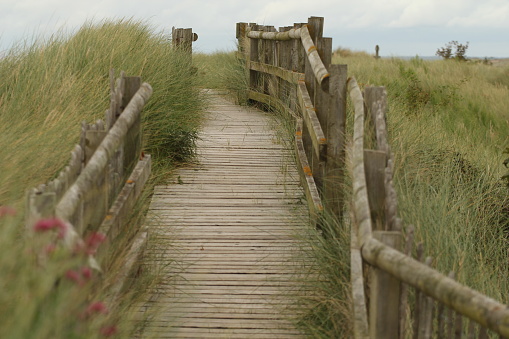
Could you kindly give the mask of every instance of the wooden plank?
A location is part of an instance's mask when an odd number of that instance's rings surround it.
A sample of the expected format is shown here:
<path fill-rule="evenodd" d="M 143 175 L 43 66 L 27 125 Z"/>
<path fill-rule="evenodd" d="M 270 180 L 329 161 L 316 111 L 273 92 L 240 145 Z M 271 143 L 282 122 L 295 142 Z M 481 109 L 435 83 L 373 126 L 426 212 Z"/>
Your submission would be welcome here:
<path fill-rule="evenodd" d="M 345 135 L 346 123 L 346 110 L 347 88 L 346 84 L 347 78 L 347 65 L 330 65 L 329 70 L 331 74 L 329 89 L 330 98 L 326 121 L 327 125 L 326 129 L 327 151 L 325 167 L 324 188 L 324 199 L 333 214 L 341 218 L 344 202 L 343 192 L 344 178 L 345 148 L 346 149 Z"/>
<path fill-rule="evenodd" d="M 319 218 L 323 211 L 323 207 L 313 176 L 311 169 L 309 165 L 302 140 L 302 124 L 297 129 L 295 140 L 295 144 L 297 156 L 297 166 L 299 170 L 300 174 L 301 183 L 305 191 L 312 220 L 312 224 L 316 224 Z"/>
<path fill-rule="evenodd" d="M 253 70 L 276 76 L 288 82 L 293 84 L 297 84 L 299 80 L 301 80 L 304 74 L 300 73 L 291 71 L 284 68 L 271 65 L 257 62 L 250 62 L 250 69 Z"/>
<path fill-rule="evenodd" d="M 301 109 L 303 120 L 306 125 L 311 137 L 312 144 L 316 155 L 322 161 L 326 159 L 326 154 L 327 140 L 321 126 L 317 116 L 316 111 L 311 100 L 305 84 L 302 80 L 298 85 L 298 98 Z"/>

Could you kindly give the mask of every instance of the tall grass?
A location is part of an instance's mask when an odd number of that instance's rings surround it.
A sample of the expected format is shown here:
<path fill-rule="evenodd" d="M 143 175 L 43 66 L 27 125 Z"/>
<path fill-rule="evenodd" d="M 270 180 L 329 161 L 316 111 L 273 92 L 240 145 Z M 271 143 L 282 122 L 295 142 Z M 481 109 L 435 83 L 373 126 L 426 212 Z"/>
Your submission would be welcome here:
<path fill-rule="evenodd" d="M 219 51 L 209 55 L 205 54 L 194 54 L 193 59 L 194 63 L 198 70 L 199 82 L 199 86 L 203 88 L 218 89 L 225 90 L 236 103 L 243 105 L 247 103 L 247 91 L 248 85 L 247 72 L 244 60 L 240 58 L 236 52 Z"/>
<path fill-rule="evenodd" d="M 184 56 L 171 48 L 168 36 L 154 31 L 147 23 L 131 20 L 120 20 L 86 24 L 74 34 L 59 33 L 48 39 L 13 47 L 0 62 L 0 157 L 1 161 L 0 184 L 0 237 L 0 302 L 1 306 L 0 338 L 91 338 L 108 336 L 106 331 L 116 327 L 117 337 L 129 337 L 131 324 L 122 313 L 108 312 L 100 305 L 91 310 L 86 309 L 95 302 L 103 300 L 109 277 L 115 277 L 108 272 L 102 278 L 96 271 L 85 282 L 82 272 L 79 281 L 67 276 L 71 270 L 80 272 L 87 264 L 82 256 L 57 246 L 55 251 L 47 249 L 58 240 L 54 231 L 38 233 L 26 238 L 23 225 L 23 197 L 27 189 L 48 181 L 68 162 L 70 152 L 79 139 L 81 121 L 91 122 L 104 116 L 104 111 L 109 105 L 109 69 L 124 70 L 128 76 L 140 76 L 154 88 L 154 93 L 143 112 L 144 151 L 154 156 L 152 185 L 165 176 L 173 162 L 184 160 L 192 154 L 203 103 L 187 60 Z M 114 272 L 120 263 L 110 262 L 107 267 Z M 127 244 L 133 234 L 126 234 L 123 244 Z M 121 247 L 115 257 L 121 257 Z M 129 303 L 126 296 L 123 309 Z"/>
<path fill-rule="evenodd" d="M 507 130 L 508 124 L 509 88 L 505 81 L 507 69 L 475 63 L 468 63 L 452 61 L 424 61 L 418 58 L 407 61 L 396 59 L 377 59 L 367 56 L 352 58 L 336 58 L 334 62 L 349 64 L 349 74 L 355 76 L 362 85 L 378 85 L 387 87 L 389 98 L 388 129 L 392 150 L 395 156 L 395 182 L 399 197 L 400 212 L 406 224 L 415 224 L 417 241 L 423 241 L 427 254 L 435 258 L 435 265 L 441 272 L 456 271 L 459 281 L 505 303 L 509 303 L 509 287 L 506 280 L 509 270 L 509 263 L 507 259 L 508 201 L 507 189 L 500 180 L 504 172 L 502 152 L 507 145 L 508 137 Z"/>

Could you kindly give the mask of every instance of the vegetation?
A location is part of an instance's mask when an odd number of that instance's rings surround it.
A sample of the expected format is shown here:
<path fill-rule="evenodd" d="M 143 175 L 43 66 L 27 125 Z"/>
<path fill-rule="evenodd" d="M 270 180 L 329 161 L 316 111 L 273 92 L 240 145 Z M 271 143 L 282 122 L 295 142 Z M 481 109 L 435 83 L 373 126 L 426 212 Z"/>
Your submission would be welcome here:
<path fill-rule="evenodd" d="M 504 303 L 508 302 L 509 287 L 505 278 L 509 272 L 507 259 L 508 203 L 507 189 L 501 180 L 503 173 L 503 152 L 507 144 L 507 108 L 509 104 L 509 86 L 503 81 L 508 70 L 481 64 L 440 61 L 424 61 L 418 58 L 407 61 L 396 59 L 350 58 L 339 58 L 334 62 L 349 64 L 349 75 L 354 75 L 363 86 L 372 85 L 387 86 L 389 98 L 388 130 L 395 159 L 395 184 L 399 195 L 400 213 L 405 223 L 415 225 L 417 240 L 424 243 L 427 253 L 435 258 L 435 264 L 441 272 L 455 271 L 460 281 Z"/>
<path fill-rule="evenodd" d="M 395 183 L 399 197 L 400 213 L 406 225 L 415 225 L 416 241 L 424 243 L 426 254 L 434 257 L 434 265 L 442 272 L 456 271 L 458 280 L 504 303 L 508 303 L 509 287 L 505 278 L 509 272 L 507 259 L 508 203 L 507 189 L 501 179 L 504 173 L 503 152 L 507 145 L 507 108 L 509 104 L 509 85 L 506 80 L 508 67 L 495 67 L 484 64 L 445 61 L 425 61 L 417 57 L 407 61 L 399 59 L 375 59 L 367 53 L 350 53 L 342 49 L 335 53 L 333 63 L 348 63 L 350 77 L 354 75 L 362 86 L 379 85 L 387 87 L 389 98 L 388 125 L 390 141 L 395 157 Z M 315 285 L 313 298 L 301 301 L 313 307 L 299 323 L 314 337 L 341 337 L 350 334 L 349 277 L 349 229 L 330 216 L 325 218 L 324 225 L 330 237 L 309 237 L 320 240 L 312 242 L 312 253 L 319 264 L 319 274 L 325 278 Z M 234 68 L 235 59 L 232 53 L 221 57 L 228 57 L 229 67 Z M 202 56 L 212 64 L 219 56 Z M 216 88 L 225 88 L 223 82 L 217 82 Z M 226 63 L 224 58 L 221 62 L 223 68 Z M 349 120 L 349 128 L 354 124 Z M 354 116 L 350 111 L 349 119 Z"/>
<path fill-rule="evenodd" d="M 130 337 L 133 324 L 122 310 L 139 296 L 134 293 L 124 295 L 118 304 L 107 301 L 105 294 L 119 263 L 111 262 L 105 267 L 107 274 L 102 275 L 88 270 L 85 258 L 78 249 L 68 250 L 60 246 L 59 235 L 64 227 L 54 220 L 48 220 L 34 232 L 24 232 L 23 221 L 25 191 L 47 181 L 68 163 L 70 152 L 79 139 L 81 121 L 91 122 L 104 116 L 104 111 L 109 105 L 109 69 L 124 70 L 127 75 L 140 76 L 154 88 L 154 94 L 143 112 L 144 150 L 154 156 L 152 185 L 164 178 L 175 161 L 183 160 L 192 155 L 197 126 L 200 122 L 199 112 L 203 106 L 195 80 L 190 74 L 189 64 L 182 55 L 172 49 L 165 35 L 156 32 L 145 23 L 131 20 L 87 23 L 73 35 L 58 33 L 47 40 L 15 46 L 0 61 L 0 156 L 2 163 L 0 174 L 0 287 L 1 318 L 0 333 L 1 338 L 63 338 Z M 127 234 L 117 244 L 116 258 L 121 257 L 132 234 Z M 144 288 L 133 288 L 132 291 L 146 291 L 151 275 L 147 274 L 134 281 Z M 138 214 L 133 215 L 133 223 L 142 218 L 143 202 L 149 201 L 147 193 L 137 208 Z M 95 244 L 101 240 L 101 234 L 88 241 Z"/>
<path fill-rule="evenodd" d="M 466 61 L 466 52 L 469 46 L 469 41 L 465 44 L 461 44 L 457 41 L 450 41 L 450 42 L 446 44 L 446 46 L 438 49 L 436 53 L 436 55 L 441 57 L 446 60 L 453 58 L 453 54 L 452 50 L 453 46 L 456 50 L 454 54 L 454 58 L 458 61 Z"/>
<path fill-rule="evenodd" d="M 120 312 L 109 312 L 102 298 L 106 284 L 95 272 L 87 271 L 82 253 L 54 246 L 63 227 L 55 221 L 39 228 L 32 238 L 22 239 L 23 196 L 26 189 L 45 182 L 68 162 L 68 153 L 77 141 L 80 121 L 102 118 L 104 109 L 108 106 L 108 70 L 112 68 L 141 76 L 154 87 L 154 94 L 145 111 L 144 129 L 145 149 L 156 158 L 152 184 L 166 175 L 169 165 L 192 154 L 201 103 L 196 86 L 228 90 L 241 104 L 246 101 L 246 70 L 234 53 L 222 52 L 194 57 L 199 82 L 189 75 L 188 63 L 170 48 L 166 37 L 140 22 L 120 21 L 85 25 L 73 36 L 60 35 L 26 46 L 16 46 L 0 63 L 0 156 L 2 163 L 0 174 L 0 286 L 0 305 L 0 334 L 6 338 L 87 338 L 131 335 L 132 325 L 127 317 L 119 317 Z M 509 104 L 508 67 L 497 68 L 482 64 L 422 60 L 376 59 L 366 53 L 350 53 L 343 48 L 334 55 L 334 63 L 348 63 L 349 72 L 362 86 L 381 85 L 387 88 L 389 96 L 388 126 L 390 141 L 395 158 L 395 182 L 399 197 L 400 213 L 406 225 L 415 224 L 417 241 L 424 242 L 428 254 L 435 258 L 435 266 L 442 272 L 455 271 L 460 281 L 505 303 L 509 302 L 507 238 L 509 212 L 507 190 L 503 181 L 503 152 L 507 145 L 507 108 Z M 315 337 L 341 337 L 349 334 L 349 229 L 338 220 L 328 216 L 323 223 L 327 237 L 313 237 L 312 253 L 319 265 L 320 280 L 312 299 L 303 301 L 313 306 L 300 323 Z M 125 295 L 123 304 L 113 306 L 121 310 L 138 295 Z M 110 263 L 112 271 L 119 263 Z"/>

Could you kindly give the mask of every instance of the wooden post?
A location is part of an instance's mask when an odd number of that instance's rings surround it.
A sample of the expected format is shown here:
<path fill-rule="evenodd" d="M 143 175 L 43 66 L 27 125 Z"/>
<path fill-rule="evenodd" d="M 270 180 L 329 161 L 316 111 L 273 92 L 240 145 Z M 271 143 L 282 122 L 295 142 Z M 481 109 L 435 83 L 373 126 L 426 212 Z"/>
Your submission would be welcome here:
<path fill-rule="evenodd" d="M 315 46 L 319 46 L 318 40 L 321 40 L 323 35 L 324 17 L 310 17 L 308 20 L 308 26 L 309 32 Z M 308 58 L 306 56 L 305 73 L 305 79 L 309 94 L 312 99 L 315 95 L 315 89 L 317 81 Z"/>
<path fill-rule="evenodd" d="M 127 176 L 131 173 L 140 157 L 141 151 L 141 115 L 138 115 L 136 120 L 127 133 L 122 146 L 124 150 L 123 171 Z M 124 87 L 122 101 L 122 112 L 126 106 L 127 107 L 132 98 L 141 87 L 141 77 L 125 77 Z"/>
<path fill-rule="evenodd" d="M 248 24 L 243 22 L 241 22 L 236 24 L 236 37 L 238 41 L 238 50 L 245 58 L 246 49 L 247 51 L 246 40 L 246 33 Z"/>
<path fill-rule="evenodd" d="M 389 274 L 377 268 L 373 267 L 370 271 L 370 309 L 369 316 L 370 338 L 385 339 L 395 339 L 399 338 L 399 322 L 400 290 L 400 281 Z M 400 250 L 402 237 L 400 232 L 384 231 L 374 231 L 372 237 L 393 248 Z"/>
<path fill-rule="evenodd" d="M 192 28 L 182 29 L 184 28 L 178 28 L 172 27 L 172 45 L 177 48 L 187 53 L 191 56 L 192 54 L 192 43 L 198 39 L 198 35 L 192 32 Z"/>
<path fill-rule="evenodd" d="M 249 39 L 249 55 L 247 59 L 247 68 L 249 71 L 249 88 L 254 91 L 258 91 L 259 80 L 259 76 L 258 72 L 250 69 L 250 62 L 259 62 L 259 39 Z M 256 24 L 250 24 L 250 30 L 256 31 L 260 27 Z"/>
<path fill-rule="evenodd" d="M 326 128 L 327 152 L 324 185 L 324 200 L 335 216 L 341 217 L 343 205 L 343 191 L 342 187 L 344 180 L 345 142 L 346 110 L 347 86 L 347 65 L 329 65 L 329 71 L 331 75 L 329 93 L 330 97 L 326 120 L 327 124 Z"/>
<path fill-rule="evenodd" d="M 380 51 L 379 45 L 376 45 L 375 47 L 375 51 L 376 55 L 375 53 L 375 58 L 378 59 L 380 58 L 379 53 L 379 49 Z"/>
<path fill-rule="evenodd" d="M 383 151 L 364 150 L 364 159 L 365 171 L 371 217 L 374 229 L 375 230 L 387 230 L 385 222 L 385 202 L 386 202 L 384 181 L 385 173 L 386 155 Z"/>

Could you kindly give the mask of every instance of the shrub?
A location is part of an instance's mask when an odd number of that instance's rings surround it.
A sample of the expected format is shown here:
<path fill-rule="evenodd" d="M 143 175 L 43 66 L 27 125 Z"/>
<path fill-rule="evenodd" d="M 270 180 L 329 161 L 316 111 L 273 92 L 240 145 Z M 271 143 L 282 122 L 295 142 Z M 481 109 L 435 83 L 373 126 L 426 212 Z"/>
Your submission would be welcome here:
<path fill-rule="evenodd" d="M 453 54 L 452 50 L 454 46 L 456 50 L 454 54 L 454 58 L 459 61 L 466 61 L 466 52 L 469 46 L 469 41 L 465 44 L 461 44 L 457 41 L 451 41 L 448 43 L 443 47 L 438 49 L 436 53 L 436 55 L 442 57 L 442 58 L 447 60 L 452 58 Z"/>

